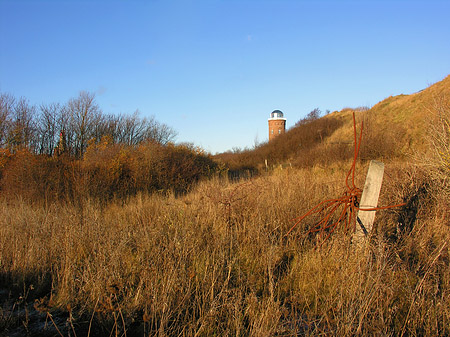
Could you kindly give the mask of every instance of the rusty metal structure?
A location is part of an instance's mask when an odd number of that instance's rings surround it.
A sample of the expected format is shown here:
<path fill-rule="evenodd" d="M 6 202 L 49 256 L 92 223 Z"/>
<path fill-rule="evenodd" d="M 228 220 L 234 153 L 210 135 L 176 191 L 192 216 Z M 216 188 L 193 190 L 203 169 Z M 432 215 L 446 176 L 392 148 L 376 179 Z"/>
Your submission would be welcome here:
<path fill-rule="evenodd" d="M 308 217 L 319 213 L 323 217 L 313 227 L 308 230 L 308 234 L 317 233 L 320 235 L 319 246 L 321 246 L 332 234 L 338 227 L 343 227 L 344 230 L 351 233 L 355 232 L 357 220 L 357 211 L 374 211 L 384 209 L 399 207 L 405 205 L 405 203 L 391 206 L 368 208 L 360 208 L 359 203 L 361 198 L 362 190 L 355 185 L 355 169 L 362 138 L 363 124 L 361 121 L 360 133 L 357 137 L 355 114 L 353 111 L 354 147 L 354 154 L 351 167 L 346 176 L 345 181 L 345 190 L 342 196 L 335 198 L 322 201 L 300 217 L 293 219 L 295 223 L 287 233 L 286 236 L 290 234 L 298 224 Z M 362 223 L 357 221 L 366 235 L 368 234 Z"/>

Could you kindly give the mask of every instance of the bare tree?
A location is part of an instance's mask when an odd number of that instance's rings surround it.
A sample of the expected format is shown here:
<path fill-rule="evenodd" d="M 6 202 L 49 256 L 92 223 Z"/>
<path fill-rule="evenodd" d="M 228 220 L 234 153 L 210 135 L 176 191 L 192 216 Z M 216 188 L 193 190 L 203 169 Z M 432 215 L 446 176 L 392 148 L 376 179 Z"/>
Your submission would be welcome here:
<path fill-rule="evenodd" d="M 306 117 L 298 121 L 295 125 L 298 126 L 306 124 L 311 122 L 320 118 L 321 112 L 322 111 L 318 108 L 316 108 L 314 109 L 308 113 Z"/>
<path fill-rule="evenodd" d="M 87 147 L 88 140 L 95 135 L 94 131 L 96 123 L 98 123 L 101 117 L 101 111 L 95 100 L 95 95 L 86 91 L 82 91 L 77 98 L 70 99 L 67 105 L 67 112 L 69 116 L 69 122 L 71 134 L 69 140 L 75 156 L 79 158 L 83 155 Z"/>
<path fill-rule="evenodd" d="M 174 140 L 177 134 L 175 130 L 169 126 L 163 123 L 157 122 L 153 115 L 149 120 L 143 120 L 146 124 L 145 140 L 151 140 L 159 143 L 165 145 Z"/>
<path fill-rule="evenodd" d="M 36 130 L 35 127 L 34 117 L 35 113 L 35 107 L 30 105 L 28 101 L 24 98 L 20 98 L 14 105 L 12 118 L 9 127 L 7 139 L 8 147 L 13 151 L 20 147 L 27 147 L 33 149 L 35 144 L 33 136 L 34 136 Z"/>
<path fill-rule="evenodd" d="M 64 150 L 78 158 L 82 157 L 90 140 L 98 142 L 105 136 L 109 136 L 112 142 L 131 146 L 135 146 L 143 142 L 152 141 L 165 145 L 174 140 L 176 136 L 175 130 L 163 123 L 158 122 L 153 116 L 149 118 L 140 118 L 138 109 L 131 115 L 104 115 L 95 101 L 95 94 L 83 91 L 77 97 L 69 100 L 65 106 L 58 103 L 41 104 L 36 115 L 36 108 L 23 98 L 16 100 L 13 96 L 6 94 L 0 94 L 0 147 L 8 146 L 13 152 L 18 146 L 25 146 L 39 154 L 54 155 L 58 143 L 64 143 Z"/>
<path fill-rule="evenodd" d="M 170 127 L 165 124 L 158 122 L 153 116 L 149 119 L 141 119 L 139 116 L 140 112 L 137 110 L 130 116 L 124 117 L 120 122 L 120 130 L 121 130 L 118 141 L 128 145 L 137 145 L 145 141 L 153 141 L 165 145 L 169 142 L 174 140 L 176 136 L 176 132 Z"/>
<path fill-rule="evenodd" d="M 309 112 L 306 118 L 311 121 L 320 118 L 321 112 L 322 111 L 318 108 L 313 109 L 310 113 Z"/>
<path fill-rule="evenodd" d="M 64 107 L 57 103 L 53 103 L 49 104 L 41 104 L 39 108 L 40 112 L 38 119 L 38 137 L 39 145 L 37 149 L 38 153 L 42 154 L 53 155 L 54 150 L 56 145 L 59 140 L 59 134 L 64 133 L 67 126 L 67 118 L 64 117 L 65 112 Z"/>
<path fill-rule="evenodd" d="M 102 119 L 102 121 L 99 125 L 98 132 L 101 137 L 97 139 L 99 140 L 104 136 L 108 136 L 111 140 L 114 143 L 118 143 L 121 132 L 121 121 L 125 118 L 121 115 L 108 114 L 110 115 L 105 115 Z"/>
<path fill-rule="evenodd" d="M 8 94 L 0 94 L 0 147 L 4 147 L 7 143 L 8 134 L 8 130 L 10 129 L 12 115 L 14 110 L 15 100 L 13 96 Z"/>
<path fill-rule="evenodd" d="M 120 131 L 121 129 L 120 135 L 118 141 L 121 143 L 128 145 L 136 145 L 143 141 L 143 133 L 145 129 L 145 125 L 144 125 L 139 117 L 139 112 L 137 109 L 132 115 L 124 117 L 121 121 L 120 126 Z"/>

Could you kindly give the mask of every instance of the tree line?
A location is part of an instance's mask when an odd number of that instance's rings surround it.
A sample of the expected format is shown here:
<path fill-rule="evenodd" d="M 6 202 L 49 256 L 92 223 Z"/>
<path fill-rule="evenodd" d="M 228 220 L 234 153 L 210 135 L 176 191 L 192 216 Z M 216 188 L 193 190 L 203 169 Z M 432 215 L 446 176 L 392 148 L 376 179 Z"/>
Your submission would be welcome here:
<path fill-rule="evenodd" d="M 33 105 L 25 98 L 17 99 L 9 94 L 0 93 L 0 195 L 11 199 L 17 196 L 33 202 L 43 202 L 64 201 L 81 205 L 83 200 L 95 199 L 103 203 L 118 199 L 123 200 L 138 193 L 150 193 L 169 191 L 179 194 L 185 193 L 199 180 L 216 174 L 220 168 L 207 153 L 191 144 L 174 144 L 176 132 L 170 127 L 151 118 L 141 118 L 138 111 L 129 115 L 121 114 L 117 115 L 104 113 L 96 102 L 94 94 L 82 90 L 77 97 L 69 99 L 66 104 L 53 103 L 49 104 Z"/>
<path fill-rule="evenodd" d="M 103 112 L 95 100 L 95 94 L 82 90 L 77 97 L 72 98 L 65 104 L 56 103 L 33 105 L 25 98 L 16 98 L 12 95 L 0 92 L 0 148 L 14 153 L 21 148 L 25 148 L 33 153 L 51 156 L 63 152 L 80 159 L 84 154 L 89 144 L 94 143 L 99 143 L 102 139 L 106 139 L 113 144 L 119 144 L 133 146 L 149 141 L 164 145 L 174 140 L 176 136 L 175 130 L 165 124 L 156 121 L 154 117 L 146 118 L 141 118 L 138 110 L 131 115 L 121 114 L 108 114 Z"/>

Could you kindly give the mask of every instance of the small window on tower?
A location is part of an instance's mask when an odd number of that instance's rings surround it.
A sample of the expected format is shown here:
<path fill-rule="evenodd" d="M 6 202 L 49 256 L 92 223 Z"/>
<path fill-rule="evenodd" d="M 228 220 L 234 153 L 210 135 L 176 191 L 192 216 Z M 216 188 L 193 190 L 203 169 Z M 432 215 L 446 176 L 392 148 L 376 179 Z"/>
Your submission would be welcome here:
<path fill-rule="evenodd" d="M 272 135 L 274 133 L 272 128 L 271 133 Z"/>
<path fill-rule="evenodd" d="M 281 134 L 281 129 L 280 130 L 279 128 L 278 133 Z"/>

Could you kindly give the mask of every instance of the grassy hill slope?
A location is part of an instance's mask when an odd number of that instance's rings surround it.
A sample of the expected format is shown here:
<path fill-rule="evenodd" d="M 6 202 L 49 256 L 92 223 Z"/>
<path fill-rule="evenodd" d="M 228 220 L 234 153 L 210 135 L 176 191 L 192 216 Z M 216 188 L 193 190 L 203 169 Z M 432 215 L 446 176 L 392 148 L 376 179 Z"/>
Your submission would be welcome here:
<path fill-rule="evenodd" d="M 326 165 L 337 161 L 351 159 L 353 148 L 353 127 L 352 114 L 355 113 L 359 133 L 360 123 L 364 121 L 363 138 L 361 149 L 360 158 L 364 160 L 377 159 L 390 159 L 407 156 L 419 151 L 427 150 L 425 140 L 435 117 L 438 107 L 447 102 L 450 95 L 450 75 L 444 79 L 417 93 L 406 95 L 391 96 L 380 102 L 370 109 L 345 109 L 331 113 L 317 120 L 304 121 L 295 126 L 271 142 L 263 144 L 255 149 L 243 151 L 239 153 L 224 153 L 216 156 L 216 159 L 226 164 L 232 170 L 260 170 L 265 168 L 265 160 L 272 167 L 282 164 L 288 164 L 299 167 L 305 167 L 317 165 Z"/>
<path fill-rule="evenodd" d="M 450 76 L 447 76 L 445 79 L 432 85 L 425 89 L 409 95 L 403 95 L 391 96 L 378 103 L 367 111 L 357 112 L 358 121 L 364 121 L 366 130 L 365 133 L 366 143 L 373 142 L 378 146 L 387 146 L 396 147 L 395 153 L 398 155 L 410 154 L 416 151 L 425 150 L 425 144 L 424 140 L 427 136 L 430 125 L 433 121 L 435 113 L 442 104 L 450 99 Z M 338 117 L 344 120 L 343 127 L 330 137 L 329 142 L 337 142 L 347 140 L 351 138 L 352 130 L 351 119 L 352 109 L 346 109 L 332 114 L 329 116 Z M 379 139 L 373 139 L 376 134 Z"/>

